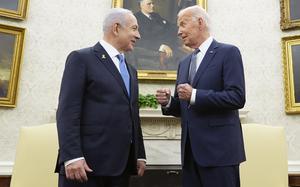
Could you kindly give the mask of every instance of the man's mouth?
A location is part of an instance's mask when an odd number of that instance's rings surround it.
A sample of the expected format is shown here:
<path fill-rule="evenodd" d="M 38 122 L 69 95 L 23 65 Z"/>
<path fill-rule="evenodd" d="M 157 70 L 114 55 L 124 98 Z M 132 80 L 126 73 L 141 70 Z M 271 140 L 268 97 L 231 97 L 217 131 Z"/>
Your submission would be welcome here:
<path fill-rule="evenodd" d="M 184 40 L 188 37 L 186 36 L 182 36 L 181 39 Z"/>

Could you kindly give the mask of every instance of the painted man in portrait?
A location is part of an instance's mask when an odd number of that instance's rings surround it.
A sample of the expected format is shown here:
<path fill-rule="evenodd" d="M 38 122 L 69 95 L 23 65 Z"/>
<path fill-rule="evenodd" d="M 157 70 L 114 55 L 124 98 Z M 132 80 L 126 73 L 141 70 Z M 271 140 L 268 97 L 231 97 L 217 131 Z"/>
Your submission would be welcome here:
<path fill-rule="evenodd" d="M 153 0 L 138 0 L 140 10 L 135 13 L 139 26 L 139 30 L 141 38 L 137 43 L 135 48 L 133 52 L 129 55 L 131 59 L 136 64 L 132 64 L 138 69 L 149 70 L 176 70 L 177 66 L 176 62 L 179 61 L 175 58 L 183 54 L 178 51 L 178 46 L 180 46 L 179 41 L 177 37 L 177 27 L 159 14 L 154 11 L 155 6 Z"/>

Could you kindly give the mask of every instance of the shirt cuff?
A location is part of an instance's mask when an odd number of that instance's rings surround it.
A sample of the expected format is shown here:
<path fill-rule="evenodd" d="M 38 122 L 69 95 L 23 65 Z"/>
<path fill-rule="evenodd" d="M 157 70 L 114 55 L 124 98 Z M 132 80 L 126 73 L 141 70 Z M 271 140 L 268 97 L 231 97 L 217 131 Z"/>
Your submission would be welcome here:
<path fill-rule="evenodd" d="M 193 105 L 195 104 L 196 96 L 196 91 L 198 90 L 194 89 L 193 88 L 192 93 L 190 101 L 190 104 Z"/>
<path fill-rule="evenodd" d="M 170 97 L 170 98 L 167 105 L 161 107 L 164 108 L 169 108 L 171 104 L 172 97 Z"/>
<path fill-rule="evenodd" d="M 160 52 L 165 52 L 166 45 L 165 44 L 161 44 L 160 48 L 159 49 Z"/>
<path fill-rule="evenodd" d="M 145 159 L 140 158 L 136 160 L 141 161 L 145 161 L 143 162 L 147 163 L 146 159 Z"/>
<path fill-rule="evenodd" d="M 84 160 L 84 157 L 80 157 L 78 158 L 72 159 L 65 162 L 64 161 L 64 165 L 65 167 L 71 164 L 72 163 L 73 163 L 79 160 Z"/>

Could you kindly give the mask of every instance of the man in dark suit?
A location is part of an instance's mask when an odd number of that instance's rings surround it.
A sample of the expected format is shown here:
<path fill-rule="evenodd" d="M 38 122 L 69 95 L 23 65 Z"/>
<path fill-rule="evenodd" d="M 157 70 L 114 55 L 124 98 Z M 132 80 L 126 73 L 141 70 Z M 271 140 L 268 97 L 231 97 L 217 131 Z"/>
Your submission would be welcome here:
<path fill-rule="evenodd" d="M 239 164 L 245 160 L 245 156 L 241 126 L 239 118 L 238 109 L 243 108 L 245 101 L 245 89 L 243 65 L 240 53 L 237 47 L 231 45 L 218 42 L 211 37 L 209 31 L 209 19 L 207 13 L 199 6 L 192 6 L 180 11 L 178 15 L 178 34 L 186 45 L 196 50 L 180 62 L 178 70 L 175 94 L 171 98 L 169 89 L 163 89 L 157 90 L 156 96 L 158 101 L 162 106 L 163 114 L 181 117 L 182 129 L 182 153 L 183 175 L 183 187 L 240 187 L 239 170 Z"/>
<path fill-rule="evenodd" d="M 103 23 L 103 29 L 104 37 L 95 46 L 71 52 L 67 60 L 62 80 L 57 113 L 57 125 L 59 141 L 59 154 L 56 168 L 56 172 L 59 172 L 59 187 L 128 187 L 130 175 L 135 174 L 142 176 L 144 172 L 146 159 L 141 128 L 140 123 L 138 101 L 138 89 L 137 72 L 124 59 L 124 52 L 132 50 L 135 43 L 140 37 L 137 21 L 131 11 L 124 9 L 119 8 L 110 10 Z"/>

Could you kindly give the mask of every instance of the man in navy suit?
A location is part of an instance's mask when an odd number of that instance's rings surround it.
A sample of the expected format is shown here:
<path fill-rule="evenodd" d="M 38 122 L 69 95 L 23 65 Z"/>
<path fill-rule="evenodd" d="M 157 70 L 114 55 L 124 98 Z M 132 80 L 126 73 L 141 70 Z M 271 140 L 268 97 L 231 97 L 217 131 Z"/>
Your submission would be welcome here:
<path fill-rule="evenodd" d="M 140 37 L 137 21 L 131 11 L 124 9 L 119 8 L 111 10 L 105 18 L 103 24 L 103 30 L 104 36 L 102 40 L 92 47 L 78 50 L 71 52 L 68 56 L 62 80 L 57 113 L 57 125 L 59 141 L 59 154 L 55 172 L 59 172 L 59 187 L 128 187 L 130 175 L 135 174 L 142 176 L 144 172 L 146 159 L 141 128 L 140 123 L 138 101 L 138 89 L 137 72 L 124 59 L 124 52 L 132 50 L 135 43 Z"/>
<path fill-rule="evenodd" d="M 169 89 L 163 89 L 157 90 L 156 96 L 158 101 L 162 106 L 163 114 L 181 117 L 182 129 L 182 153 L 183 175 L 183 187 L 240 187 L 239 170 L 239 164 L 245 160 L 245 156 L 241 125 L 239 118 L 238 109 L 244 108 L 245 100 L 245 89 L 243 65 L 240 53 L 237 47 L 231 45 L 218 42 L 211 37 L 209 31 L 209 18 L 205 10 L 198 6 L 193 6 L 179 11 L 177 23 L 179 28 L 178 35 L 188 47 L 195 49 L 195 51 L 180 62 L 178 69 L 176 88 L 173 98 Z"/>

